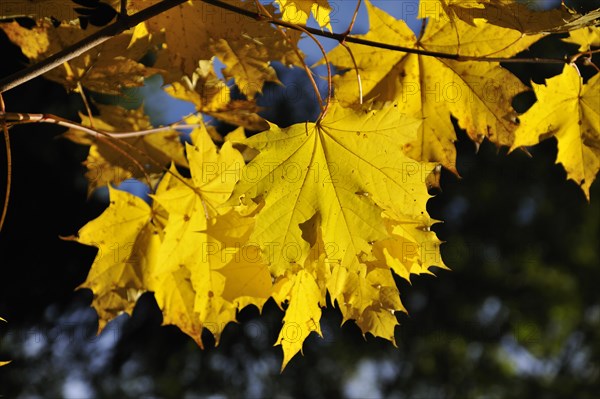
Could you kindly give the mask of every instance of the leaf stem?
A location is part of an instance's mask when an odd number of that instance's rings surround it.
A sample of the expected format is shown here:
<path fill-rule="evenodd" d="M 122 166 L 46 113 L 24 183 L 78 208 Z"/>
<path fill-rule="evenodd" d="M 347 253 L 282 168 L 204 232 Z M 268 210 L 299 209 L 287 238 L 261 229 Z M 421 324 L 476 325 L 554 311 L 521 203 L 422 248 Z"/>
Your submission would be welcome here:
<path fill-rule="evenodd" d="M 2 127 L 6 151 L 7 178 L 6 187 L 5 198 L 1 216 L 0 217 L 0 231 L 1 231 L 5 221 L 9 204 L 10 195 L 12 179 L 12 156 L 10 144 L 10 138 L 7 125 L 6 120 L 0 120 Z M 5 109 L 5 106 L 2 94 L 0 92 L 0 112 L 4 113 Z"/>

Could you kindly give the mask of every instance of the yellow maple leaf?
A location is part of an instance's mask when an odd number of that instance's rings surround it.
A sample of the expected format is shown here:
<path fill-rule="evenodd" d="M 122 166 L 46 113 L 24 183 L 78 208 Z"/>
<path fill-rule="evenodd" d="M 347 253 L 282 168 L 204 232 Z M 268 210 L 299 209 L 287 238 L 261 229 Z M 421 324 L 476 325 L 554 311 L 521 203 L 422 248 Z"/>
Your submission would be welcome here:
<path fill-rule="evenodd" d="M 176 98 L 192 102 L 196 107 L 197 111 L 203 112 L 216 111 L 220 110 L 228 104 L 230 99 L 230 89 L 223 81 L 219 79 L 214 71 L 212 60 L 201 60 L 198 66 L 191 76 L 191 78 L 184 76 L 181 82 L 174 82 L 164 89 L 167 93 Z"/>
<path fill-rule="evenodd" d="M 202 125 L 191 133 L 193 145 L 186 145 L 191 179 L 182 178 L 173 167 L 170 175 L 179 177 L 170 179 L 152 198 L 169 213 L 164 229 L 164 239 L 156 256 L 161 275 L 165 275 L 171 279 L 169 285 L 175 282 L 173 274 L 177 273 L 188 287 L 187 300 L 193 295 L 190 303 L 185 304 L 186 318 L 197 317 L 198 323 L 195 328 L 201 326 L 209 329 L 218 343 L 221 332 L 226 324 L 235 320 L 236 310 L 253 303 L 260 309 L 270 295 L 271 279 L 266 266 L 262 261 L 258 248 L 250 246 L 242 246 L 241 238 L 246 237 L 253 223 L 241 223 L 238 239 L 222 235 L 223 225 L 229 226 L 239 220 L 231 208 L 221 206 L 230 195 L 244 163 L 241 154 L 234 149 L 231 142 L 225 143 L 218 152 L 205 127 Z M 156 285 L 155 292 L 160 303 L 166 304 L 170 286 Z M 179 316 L 175 314 L 172 318 L 177 325 Z M 185 303 L 182 298 L 180 310 Z"/>
<path fill-rule="evenodd" d="M 93 91 L 110 94 L 121 94 L 121 88 L 142 86 L 146 77 L 159 73 L 159 69 L 148 67 L 138 62 L 148 51 L 152 43 L 150 35 L 134 35 L 135 29 L 120 34 L 65 63 L 60 67 L 49 70 L 44 76 L 65 86 L 70 90 L 75 90 L 78 83 Z M 83 39 L 99 28 L 91 27 L 84 31 L 75 23 L 63 23 L 56 28 L 49 20 L 39 20 L 36 26 L 30 29 L 22 27 L 16 22 L 0 23 L 0 27 L 7 35 L 12 42 L 19 46 L 32 63 L 38 62 Z"/>
<path fill-rule="evenodd" d="M 577 44 L 580 46 L 579 49 L 580 52 L 589 51 L 593 47 L 600 47 L 600 27 L 596 26 L 594 27 L 586 27 L 575 30 L 569 31 L 569 37 L 562 40 L 564 41 Z"/>
<path fill-rule="evenodd" d="M 301 351 L 303 342 L 308 336 L 313 331 L 322 336 L 320 325 L 321 310 L 319 304 L 319 300 L 321 293 L 313 275 L 309 272 L 305 270 L 300 270 L 299 272 L 289 277 L 284 277 L 277 282 L 273 289 L 275 298 L 289 298 L 288 304 L 283 321 L 283 325 L 276 343 L 282 346 L 284 354 L 281 370 L 283 370 L 294 355 Z"/>
<path fill-rule="evenodd" d="M 555 137 L 558 141 L 558 152 L 556 162 L 562 164 L 566 171 L 568 179 L 573 180 L 581 187 L 589 201 L 589 189 L 597 174 L 600 169 L 600 73 L 595 74 L 585 85 L 574 67 L 566 65 L 561 74 L 546 80 L 546 85 L 532 83 L 538 101 L 524 114 L 520 117 L 521 121 L 512 149 L 522 146 L 527 146 L 536 144 L 544 138 Z"/>
<path fill-rule="evenodd" d="M 241 100 L 230 101 L 230 90 L 226 83 L 217 77 L 213 67 L 213 60 L 201 60 L 198 67 L 189 79 L 186 75 L 179 81 L 174 82 L 164 89 L 168 94 L 176 98 L 191 102 L 195 105 L 197 111 L 214 117 L 227 123 L 253 130 L 263 130 L 269 127 L 266 121 L 257 114 L 259 109 L 253 101 Z"/>
<path fill-rule="evenodd" d="M 135 137 L 116 140 L 102 136 L 94 137 L 82 131 L 72 129 L 65 133 L 66 137 L 78 143 L 91 146 L 88 156 L 84 163 L 87 168 L 86 176 L 89 183 L 88 191 L 92 192 L 96 188 L 112 183 L 117 184 L 128 178 L 143 178 L 147 175 L 163 173 L 163 168 L 172 162 L 182 165 L 188 165 L 183 153 L 183 146 L 180 141 L 178 132 L 174 130 L 156 133 Z M 143 108 L 127 110 L 119 106 L 96 104 L 101 114 L 90 118 L 84 114 L 80 114 L 83 125 L 107 132 L 130 132 L 148 129 L 152 127 L 147 116 L 143 113 Z"/>
<path fill-rule="evenodd" d="M 109 187 L 110 205 L 99 217 L 89 222 L 80 230 L 76 236 L 66 238 L 83 244 L 98 247 L 98 252 L 86 280 L 79 288 L 89 288 L 94 292 L 94 298 L 92 304 L 98 313 L 99 317 L 99 333 L 110 320 L 123 313 L 130 314 L 138 298 L 144 291 L 144 274 L 145 270 L 152 267 L 149 263 L 153 262 L 156 258 L 140 256 L 157 243 L 152 238 L 156 232 L 150 222 L 152 208 L 141 199 L 131 194 Z"/>
<path fill-rule="evenodd" d="M 414 161 L 403 154 L 402 145 L 413 140 L 420 122 L 399 112 L 395 103 L 377 110 L 345 108 L 333 102 L 325 116 L 319 123 L 301 123 L 283 129 L 271 124 L 271 129 L 244 141 L 246 145 L 260 152 L 242 171 L 229 203 L 257 203 L 261 208 L 255 216 L 256 223 L 249 240 L 260 245 L 275 281 L 272 296 L 281 307 L 288 303 L 282 328 L 277 343 L 282 345 L 284 353 L 283 367 L 302 348 L 302 344 L 311 331 L 319 332 L 320 307 L 325 305 L 327 292 L 340 309 L 344 320 L 354 319 L 362 330 L 394 342 L 394 327 L 398 324 L 393 312 L 404 311 L 390 268 L 396 268 L 392 261 L 398 262 L 399 274 L 406 278 L 409 273 L 423 273 L 434 264 L 444 267 L 439 255 L 439 241 L 433 232 L 425 232 L 425 220 L 432 224 L 425 209 L 428 198 L 426 182 L 433 165 Z M 436 255 L 432 258 L 424 250 L 425 246 Z"/>
<path fill-rule="evenodd" d="M 440 256 L 439 247 L 441 242 L 436 236 L 435 232 L 431 231 L 431 226 L 437 222 L 425 215 L 419 218 L 404 220 L 385 218 L 386 227 L 390 238 L 374 243 L 373 250 L 373 257 L 365 260 L 367 264 L 382 267 L 386 265 L 392 269 L 395 273 L 409 281 L 411 274 L 433 274 L 428 270 L 432 266 L 447 268 Z"/>
<path fill-rule="evenodd" d="M 456 117 L 461 128 L 465 129 L 472 139 L 480 143 L 485 136 L 498 145 L 511 145 L 516 127 L 516 113 L 511 106 L 512 97 L 527 88 L 516 77 L 496 63 L 464 62 L 379 49 L 349 43 L 362 77 L 362 88 L 365 100 L 396 101 L 401 111 L 423 120 L 416 140 L 406 145 L 405 150 L 408 155 L 417 160 L 438 162 L 456 173 L 456 151 L 453 143 L 456 139 L 450 116 Z M 430 18 L 423 34 L 419 41 L 403 20 L 398 20 L 366 1 L 371 30 L 360 38 L 431 51 L 474 56 L 511 56 L 524 49 L 541 36 L 524 36 L 516 31 L 487 24 L 479 20 L 470 25 L 460 20 Z M 348 72 L 334 77 L 337 98 L 344 103 L 357 103 L 359 96 L 354 65 L 345 48 L 338 46 L 329 55 L 330 62 Z"/>
<path fill-rule="evenodd" d="M 412 140 L 420 121 L 402 116 L 394 105 L 379 111 L 356 111 L 332 104 L 326 116 L 319 124 L 311 123 L 296 124 L 283 130 L 272 124 L 270 130 L 250 138 L 243 143 L 260 151 L 259 155 L 245 167 L 233 195 L 233 200 L 242 196 L 256 201 L 262 197 L 266 203 L 256 218 L 256 226 L 250 240 L 258 243 L 264 250 L 274 276 L 282 276 L 291 263 L 304 264 L 311 246 L 302 236 L 300 225 L 319 213 L 325 242 L 338 244 L 336 254 L 331 247 L 327 257 L 339 259 L 345 268 L 356 268 L 356 254 L 370 251 L 370 242 L 387 236 L 381 217 L 381 206 L 400 214 L 415 215 L 424 210 L 428 196 L 419 164 L 398 152 L 399 144 Z"/>
<path fill-rule="evenodd" d="M 305 25 L 310 17 L 311 13 L 321 28 L 325 27 L 331 31 L 330 16 L 332 9 L 327 0 L 276 0 L 276 2 L 280 8 L 283 20 L 297 24 Z"/>

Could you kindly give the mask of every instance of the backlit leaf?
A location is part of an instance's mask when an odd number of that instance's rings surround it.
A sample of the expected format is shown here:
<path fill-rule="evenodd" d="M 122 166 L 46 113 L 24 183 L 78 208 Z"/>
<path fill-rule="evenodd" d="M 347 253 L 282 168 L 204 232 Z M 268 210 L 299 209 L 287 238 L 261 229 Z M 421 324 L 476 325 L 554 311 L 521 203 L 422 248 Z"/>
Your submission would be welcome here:
<path fill-rule="evenodd" d="M 525 114 L 520 117 L 521 122 L 513 148 L 537 144 L 542 139 L 555 136 L 558 141 L 558 153 L 556 162 L 562 164 L 566 171 L 568 178 L 574 181 L 581 187 L 589 201 L 589 189 L 597 174 L 600 169 L 600 73 L 595 74 L 585 85 L 575 68 L 567 65 L 561 74 L 546 80 L 546 85 L 532 84 L 538 100 Z"/>

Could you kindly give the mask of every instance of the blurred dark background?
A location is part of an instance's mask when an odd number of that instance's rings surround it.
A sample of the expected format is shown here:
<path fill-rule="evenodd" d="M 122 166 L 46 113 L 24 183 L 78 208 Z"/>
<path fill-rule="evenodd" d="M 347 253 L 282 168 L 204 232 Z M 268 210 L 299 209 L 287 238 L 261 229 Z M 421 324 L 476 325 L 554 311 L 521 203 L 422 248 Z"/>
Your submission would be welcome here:
<path fill-rule="evenodd" d="M 312 397 L 459 399 L 508 398 L 597 398 L 600 391 L 600 261 L 598 252 L 600 233 L 600 183 L 592 184 L 590 204 L 575 183 L 566 180 L 563 168 L 555 164 L 556 142 L 553 138 L 531 149 L 532 158 L 519 150 L 509 155 L 485 141 L 479 150 L 459 131 L 458 167 L 462 180 L 444 171 L 441 181 L 442 189 L 427 205 L 431 216 L 445 222 L 434 227 L 443 241 L 442 257 L 453 272 L 436 271 L 437 276 L 413 276 L 412 285 L 397 279 L 409 316 L 399 315 L 401 326 L 396 329 L 397 350 L 387 341 L 367 336 L 366 341 L 351 321 L 340 328 L 341 317 L 335 309 L 325 309 L 322 321 L 324 340 L 312 335 L 304 345 L 304 357 L 297 356 L 280 375 L 281 349 L 274 346 L 283 315 L 270 300 L 260 316 L 254 307 L 241 311 L 239 324 L 227 326 L 217 348 L 206 334 L 204 351 L 174 326 L 161 327 L 162 316 L 151 293 L 141 297 L 132 316 L 120 316 L 96 337 L 97 317 L 91 306 L 92 292 L 74 289 L 84 281 L 95 254 L 95 249 L 60 240 L 59 236 L 71 235 L 107 206 L 102 194 L 87 198 L 82 163 L 88 150 L 60 137 L 64 129 L 48 125 L 31 125 L 12 128 L 13 182 L 7 222 L 0 234 L 0 315 L 9 321 L 0 325 L 0 360 L 13 360 L 0 370 L 0 396 L 11 398 L 139 398 Z M 53 113 L 77 121 L 77 111 L 83 109 L 79 95 L 65 93 L 64 88 L 40 78 L 3 94 L 9 111 Z M 277 67 L 283 82 L 298 82 L 302 95 L 289 96 L 280 86 L 268 86 L 265 96 L 273 107 L 268 116 L 283 126 L 314 116 L 315 108 L 301 71 Z M 22 68 L 27 59 L 0 32 L 0 77 Z M 509 66 L 524 82 L 541 82 L 561 69 L 537 64 Z M 560 56 L 575 49 L 550 37 L 532 47 L 530 55 Z M 530 93 L 516 97 L 514 106 L 524 112 L 535 98 Z M 6 153 L 0 150 L 0 191 L 4 197 Z M 161 120 L 160 109 L 149 104 L 152 119 Z M 583 68 L 587 77 L 594 71 Z"/>

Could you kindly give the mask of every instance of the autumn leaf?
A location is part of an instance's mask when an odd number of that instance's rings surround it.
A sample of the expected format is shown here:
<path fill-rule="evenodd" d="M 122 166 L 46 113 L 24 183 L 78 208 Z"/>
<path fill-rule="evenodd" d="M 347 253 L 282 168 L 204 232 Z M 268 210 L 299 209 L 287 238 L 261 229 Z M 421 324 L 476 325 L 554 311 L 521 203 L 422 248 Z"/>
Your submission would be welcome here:
<path fill-rule="evenodd" d="M 283 275 L 290 264 L 304 262 L 311 247 L 303 238 L 300 225 L 317 213 L 321 216 L 324 242 L 334 242 L 340 247 L 336 255 L 347 268 L 354 268 L 356 255 L 361 252 L 370 252 L 370 242 L 385 237 L 386 233 L 381 217 L 381 209 L 377 203 L 401 213 L 412 214 L 420 212 L 428 198 L 421 176 L 410 175 L 407 170 L 408 165 L 417 163 L 393 150 L 400 144 L 412 140 L 419 122 L 410 118 L 404 118 L 393 105 L 380 111 L 365 111 L 360 114 L 333 104 L 325 118 L 318 124 L 304 123 L 281 129 L 274 125 L 268 130 L 243 142 L 261 152 L 245 169 L 233 194 L 233 198 L 243 197 L 256 201 L 264 198 L 265 206 L 256 218 L 256 225 L 251 240 L 257 242 L 266 252 L 272 274 L 277 277 Z"/>
<path fill-rule="evenodd" d="M 447 168 L 456 173 L 456 151 L 453 144 L 456 138 L 450 116 L 457 117 L 459 126 L 465 130 L 473 140 L 479 143 L 486 137 L 498 145 L 511 145 L 516 127 L 516 113 L 511 106 L 512 97 L 527 88 L 515 76 L 494 62 L 458 62 L 452 60 L 366 47 L 349 43 L 361 75 L 362 88 L 365 101 L 396 101 L 401 111 L 423 120 L 416 140 L 406 145 L 405 150 L 408 155 L 417 160 L 440 162 Z M 519 32 L 475 21 L 473 26 L 462 21 L 437 18 L 430 18 L 423 34 L 419 41 L 403 20 L 398 20 L 367 2 L 370 24 L 370 32 L 357 37 L 418 49 L 462 55 L 508 57 L 526 48 L 540 37 L 525 37 Z M 337 98 L 345 104 L 357 102 L 359 93 L 352 60 L 345 49 L 339 46 L 329 53 L 329 60 L 347 73 L 334 77 Z"/>
<path fill-rule="evenodd" d="M 276 0 L 276 2 L 280 8 L 283 20 L 297 24 L 305 25 L 311 15 L 314 17 L 320 27 L 325 27 L 331 31 L 330 16 L 332 10 L 327 0 Z"/>
<path fill-rule="evenodd" d="M 569 31 L 569 37 L 563 40 L 567 42 L 574 43 L 579 45 L 579 51 L 583 52 L 588 51 L 594 47 L 600 47 L 600 27 L 596 26 L 597 27 L 585 27 L 580 29 Z"/>
<path fill-rule="evenodd" d="M 320 325 L 321 311 L 318 300 L 320 297 L 320 290 L 313 275 L 305 270 L 301 270 L 290 278 L 286 277 L 278 281 L 274 288 L 274 296 L 285 297 L 289 296 L 289 302 L 283 320 L 283 325 L 276 343 L 282 346 L 284 355 L 281 370 L 283 370 L 292 357 L 300 351 L 303 343 L 308 336 L 313 331 L 322 336 Z"/>
<path fill-rule="evenodd" d="M 147 135 L 120 139 L 99 135 L 95 137 L 79 130 L 71 129 L 66 133 L 66 137 L 80 144 L 89 145 L 90 149 L 87 159 L 84 163 L 87 168 L 86 176 L 89 183 L 88 192 L 111 183 L 117 184 L 128 178 L 145 178 L 149 175 L 163 173 L 163 168 L 171 162 L 175 162 L 180 165 L 188 165 L 183 153 L 183 146 L 180 141 L 178 132 L 174 130 L 155 133 Z M 95 104 L 101 114 L 92 118 L 80 113 L 83 125 L 106 132 L 133 132 L 152 128 L 148 118 L 143 112 L 143 108 L 128 110 L 118 106 Z"/>
<path fill-rule="evenodd" d="M 92 290 L 94 297 L 92 304 L 99 316 L 99 333 L 108 322 L 122 313 L 131 313 L 139 296 L 144 292 L 144 270 L 153 267 L 148 264 L 157 260 L 155 257 L 140 257 L 139 254 L 147 252 L 156 243 L 153 239 L 155 232 L 150 222 L 152 208 L 141 199 L 131 194 L 109 187 L 110 204 L 103 214 L 86 224 L 75 236 L 66 238 L 83 244 L 98 247 L 98 252 L 85 282 L 78 287 Z"/>
<path fill-rule="evenodd" d="M 195 105 L 197 111 L 214 117 L 227 123 L 258 131 L 267 129 L 269 124 L 257 114 L 258 108 L 253 101 L 241 100 L 230 100 L 230 90 L 226 83 L 217 77 L 213 67 L 213 61 L 202 60 L 190 79 L 186 75 L 179 82 L 174 82 L 163 90 L 170 95 L 179 99 L 191 102 Z"/>
<path fill-rule="evenodd" d="M 145 22 L 148 30 L 151 34 L 164 34 L 166 46 L 160 54 L 156 66 L 169 71 L 177 71 L 187 76 L 192 76 L 201 60 L 211 60 L 216 54 L 226 65 L 226 75 L 234 78 L 241 92 L 250 98 L 261 92 L 264 81 L 278 81 L 270 62 L 279 61 L 287 65 L 299 65 L 300 61 L 294 49 L 297 45 L 300 36 L 298 32 L 287 32 L 289 42 L 283 39 L 276 29 L 269 24 L 257 22 L 225 9 L 215 10 L 213 5 L 197 1 L 184 3 Z M 158 2 L 158 0 L 135 0 L 130 2 L 132 9 L 142 9 Z M 231 0 L 227 2 L 249 10 L 256 11 L 255 3 Z M 167 77 L 168 83 L 178 79 Z M 275 11 L 272 6 L 264 6 L 271 11 Z"/>
<path fill-rule="evenodd" d="M 246 243 L 255 222 L 251 217 L 244 218 L 230 206 L 221 206 L 230 195 L 239 175 L 243 161 L 241 154 L 234 149 L 231 142 L 225 143 L 219 152 L 202 125 L 191 134 L 192 144 L 187 146 L 187 161 L 192 177 L 184 178 L 173 166 L 159 183 L 151 207 L 138 197 L 109 187 L 110 205 L 101 216 L 85 225 L 72 240 L 99 248 L 99 252 L 86 281 L 80 288 L 90 288 L 94 293 L 94 305 L 99 315 L 101 329 L 113 318 L 122 313 L 131 313 L 139 296 L 145 291 L 152 291 L 163 314 L 163 324 L 175 324 L 202 347 L 201 334 L 203 328 L 210 329 L 218 343 L 221 332 L 225 325 L 235 320 L 236 312 L 247 305 L 256 305 L 260 310 L 271 294 L 271 277 L 257 246 Z"/>
<path fill-rule="evenodd" d="M 473 1 L 451 0 L 435 0 L 440 6 L 436 7 L 430 3 L 425 7 L 421 7 L 420 17 L 428 17 L 428 10 L 435 10 L 436 15 L 439 9 L 443 9 L 450 18 L 457 17 L 466 22 L 472 23 L 477 19 L 484 19 L 491 24 L 528 33 L 564 32 L 596 24 L 600 19 L 600 9 L 584 14 L 580 14 L 569 8 L 562 2 L 561 7 L 547 10 L 535 10 L 531 8 L 524 2 L 516 0 L 479 0 Z"/>
<path fill-rule="evenodd" d="M 431 266 L 435 266 L 447 269 L 440 256 L 439 247 L 441 242 L 430 228 L 439 221 L 430 219 L 425 213 L 421 218 L 400 220 L 389 218 L 384 219 L 388 233 L 388 238 L 373 244 L 373 257 L 367 260 L 366 264 L 378 267 L 388 266 L 398 275 L 410 282 L 410 274 L 432 274 L 429 270 Z"/>
<path fill-rule="evenodd" d="M 49 70 L 44 76 L 65 86 L 70 90 L 76 90 L 78 83 L 90 90 L 108 94 L 120 94 L 123 88 L 142 86 L 145 78 L 160 72 L 157 68 L 148 67 L 138 62 L 148 51 L 152 44 L 149 34 L 139 35 L 140 29 L 134 30 L 120 34 L 65 63 L 60 67 Z M 98 29 L 91 27 L 84 31 L 77 24 L 64 22 L 56 28 L 49 20 L 39 20 L 36 26 L 30 29 L 24 28 L 16 22 L 0 23 L 0 27 L 7 35 L 11 41 L 20 47 L 24 55 L 33 63 L 41 61 L 63 49 L 85 38 Z"/>
<path fill-rule="evenodd" d="M 566 65 L 561 74 L 546 80 L 546 85 L 532 84 L 538 101 L 524 114 L 520 116 L 521 124 L 516 134 L 516 138 L 512 148 L 534 145 L 543 139 L 550 137 L 556 137 L 558 144 L 558 153 L 556 162 L 562 164 L 567 173 L 567 178 L 576 182 L 581 188 L 589 201 L 590 196 L 589 189 L 597 174 L 600 169 L 600 73 L 595 74 L 585 85 L 576 69 L 572 66 Z"/>
<path fill-rule="evenodd" d="M 389 258 L 409 256 L 400 248 L 411 242 L 410 264 L 402 265 L 402 276 L 424 272 L 435 263 L 433 259 L 421 259 L 420 247 L 426 247 L 436 254 L 437 265 L 444 267 L 439 256 L 439 242 L 434 233 L 420 234 L 429 218 L 424 206 L 429 198 L 425 182 L 433 165 L 419 163 L 402 154 L 402 145 L 413 140 L 420 121 L 399 113 L 396 103 L 376 110 L 344 108 L 333 102 L 325 116 L 319 123 L 301 123 L 282 129 L 272 124 L 270 130 L 245 140 L 244 144 L 261 152 L 242 171 L 229 203 L 256 203 L 263 207 L 255 217 L 256 223 L 249 240 L 261 247 L 275 281 L 272 297 L 283 308 L 287 304 L 283 326 L 277 341 L 284 350 L 283 368 L 300 349 L 312 330 L 320 334 L 319 318 L 328 293 L 341 310 L 344 321 L 354 319 L 362 330 L 394 342 L 395 312 L 404 310 L 385 255 L 389 249 Z M 386 248 L 375 251 L 379 244 Z"/>
<path fill-rule="evenodd" d="M 220 110 L 228 104 L 230 99 L 230 88 L 220 79 L 219 79 L 214 71 L 212 60 L 201 60 L 198 66 L 191 76 L 191 78 L 184 76 L 180 82 L 174 82 L 164 89 L 167 93 L 176 98 L 192 102 L 196 107 L 197 111 L 203 112 Z"/>
<path fill-rule="evenodd" d="M 232 208 L 220 206 L 229 198 L 244 162 L 240 153 L 233 149 L 231 142 L 225 143 L 218 152 L 205 127 L 202 125 L 191 134 L 193 145 L 187 145 L 187 155 L 191 179 L 184 178 L 172 167 L 168 185 L 163 184 L 152 198 L 168 212 L 168 218 L 164 228 L 164 236 L 160 249 L 156 255 L 161 275 L 168 278 L 167 284 L 158 284 L 154 289 L 160 304 L 169 304 L 167 299 L 177 281 L 183 281 L 186 288 L 185 298 L 192 302 L 184 302 L 183 293 L 176 298 L 179 302 L 178 309 L 184 309 L 186 326 L 197 315 L 198 324 L 193 325 L 192 332 L 202 326 L 210 329 L 218 343 L 221 330 L 228 323 L 235 320 L 236 310 L 251 304 L 261 308 L 270 295 L 271 281 L 267 268 L 263 263 L 257 248 L 250 246 L 240 247 L 240 241 L 228 242 L 227 238 L 219 235 L 223 224 L 231 224 L 236 217 Z M 174 324 L 179 324 L 177 314 L 171 319 Z M 247 223 L 243 227 L 248 231 L 254 225 Z M 229 259 L 224 254 L 231 254 L 233 258 Z M 240 238 L 249 234 L 243 231 Z"/>
<path fill-rule="evenodd" d="M 75 8 L 79 7 L 74 2 L 62 0 L 27 0 L 25 1 L 9 1 L 3 2 L 0 8 L 0 19 L 10 19 L 20 17 L 28 17 L 36 19 L 41 18 L 53 18 L 59 21 L 68 21 L 77 19 L 78 15 Z M 118 10 L 120 0 L 103 0 L 104 3 Z"/>

